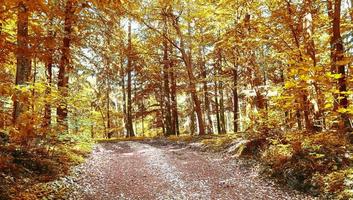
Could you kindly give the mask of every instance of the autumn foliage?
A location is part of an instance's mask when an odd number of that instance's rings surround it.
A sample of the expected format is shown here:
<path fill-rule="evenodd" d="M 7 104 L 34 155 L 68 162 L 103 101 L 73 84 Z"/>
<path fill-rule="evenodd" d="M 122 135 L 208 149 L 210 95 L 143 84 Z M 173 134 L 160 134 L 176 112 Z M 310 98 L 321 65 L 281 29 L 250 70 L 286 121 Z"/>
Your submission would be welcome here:
<path fill-rule="evenodd" d="M 197 135 L 237 133 L 243 138 L 254 142 L 254 148 L 262 150 L 258 156 L 274 171 L 274 176 L 284 177 L 294 186 L 319 193 L 325 191 L 331 193 L 352 192 L 351 186 L 344 185 L 348 180 L 346 174 L 351 174 L 352 126 L 352 44 L 353 16 L 352 1 L 331 0 L 323 1 L 312 0 L 294 1 L 289 0 L 239 1 L 228 0 L 212 1 L 195 0 L 179 1 L 156 0 L 144 1 L 52 0 L 1 0 L 0 5 L 0 146 L 0 171 L 25 156 L 41 155 L 50 162 L 52 157 L 56 155 L 56 163 L 62 163 L 56 153 L 66 151 L 62 155 L 65 159 L 71 156 L 72 148 L 89 138 L 101 138 L 146 136 Z M 324 185 L 332 179 L 340 179 L 341 186 Z M 29 167 L 23 162 L 24 169 Z"/>

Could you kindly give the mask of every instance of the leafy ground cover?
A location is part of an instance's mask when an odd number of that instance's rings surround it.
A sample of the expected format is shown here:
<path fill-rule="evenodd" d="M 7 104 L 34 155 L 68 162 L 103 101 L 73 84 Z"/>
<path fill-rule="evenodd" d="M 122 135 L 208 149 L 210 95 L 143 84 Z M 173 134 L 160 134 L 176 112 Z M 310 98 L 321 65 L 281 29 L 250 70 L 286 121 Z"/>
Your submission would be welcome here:
<path fill-rule="evenodd" d="M 67 142 L 59 142 L 51 146 L 45 145 L 33 147 L 25 147 L 13 144 L 2 144 L 0 147 L 0 199 L 12 199 L 16 197 L 18 199 L 32 199 L 35 197 L 33 192 L 28 192 L 28 189 L 37 184 L 44 183 L 58 179 L 60 177 L 67 175 L 70 171 L 71 167 L 79 164 L 85 161 L 85 157 L 91 152 L 93 143 L 88 140 L 84 141 L 73 141 Z"/>

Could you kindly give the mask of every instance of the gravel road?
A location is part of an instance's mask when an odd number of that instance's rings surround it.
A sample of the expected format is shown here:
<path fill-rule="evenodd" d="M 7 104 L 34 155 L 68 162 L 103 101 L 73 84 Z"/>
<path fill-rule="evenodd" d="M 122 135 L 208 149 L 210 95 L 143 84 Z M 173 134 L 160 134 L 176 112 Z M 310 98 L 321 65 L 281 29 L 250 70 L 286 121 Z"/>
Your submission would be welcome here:
<path fill-rule="evenodd" d="M 301 200 L 313 198 L 288 189 L 283 188 L 267 180 L 261 179 L 258 168 L 244 165 L 237 160 L 224 155 L 206 152 L 195 151 L 189 148 L 168 144 L 159 145 L 155 143 L 137 142 L 120 142 L 118 143 L 105 143 L 96 145 L 92 155 L 86 160 L 88 161 L 78 167 L 79 175 L 75 180 L 76 190 L 70 194 L 70 199 L 104 200 L 123 199 L 159 199 L 163 200 L 174 199 L 200 199 L 204 200 L 213 199 L 249 200 L 260 199 L 277 199 L 281 200 L 288 199 L 296 199 Z"/>

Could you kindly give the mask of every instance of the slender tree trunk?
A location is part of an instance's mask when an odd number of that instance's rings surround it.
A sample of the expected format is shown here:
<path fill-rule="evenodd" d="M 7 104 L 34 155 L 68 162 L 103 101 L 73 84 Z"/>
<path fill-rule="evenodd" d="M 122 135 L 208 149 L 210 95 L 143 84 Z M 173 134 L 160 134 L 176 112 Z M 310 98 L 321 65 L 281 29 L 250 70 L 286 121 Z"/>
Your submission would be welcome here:
<path fill-rule="evenodd" d="M 2 131 L 5 127 L 5 121 L 4 106 L 4 102 L 0 97 L 0 131 Z"/>
<path fill-rule="evenodd" d="M 124 65 L 125 60 L 124 51 L 123 46 L 124 48 L 123 40 L 120 40 L 119 43 L 121 48 L 119 50 L 120 60 L 120 64 L 121 82 L 122 100 L 122 101 L 123 121 L 126 133 L 125 137 L 129 137 L 128 129 L 127 116 L 127 106 L 126 89 L 126 85 L 125 81 L 126 75 L 126 71 Z M 119 22 L 119 26 L 121 29 L 121 22 L 119 18 L 118 24 Z M 124 131 L 123 134 L 125 134 Z"/>
<path fill-rule="evenodd" d="M 70 61 L 70 49 L 72 38 L 73 15 L 74 15 L 74 0 L 68 0 L 66 4 L 65 10 L 64 33 L 62 52 L 59 68 L 58 83 L 58 87 L 63 98 L 64 99 L 62 103 L 57 109 L 57 120 L 59 124 L 63 129 L 64 131 L 68 131 L 68 107 L 66 99 L 68 96 L 68 92 L 69 74 L 71 70 Z"/>
<path fill-rule="evenodd" d="M 302 130 L 302 124 L 301 117 L 301 113 L 298 109 L 296 112 L 297 123 L 299 131 L 300 130 Z"/>
<path fill-rule="evenodd" d="M 238 67 L 235 63 L 234 65 L 233 74 L 233 118 L 234 116 L 233 123 L 234 131 L 235 133 L 239 131 L 239 107 L 238 90 Z"/>
<path fill-rule="evenodd" d="M 163 77 L 163 86 L 164 90 L 163 94 L 163 99 L 162 101 L 164 105 L 164 115 L 165 121 L 164 119 L 166 131 L 164 135 L 169 136 L 175 134 L 175 132 L 173 132 L 172 123 L 171 106 L 170 93 L 169 74 L 169 66 L 170 68 L 168 53 L 169 55 L 168 45 L 168 41 L 164 39 L 163 44 L 164 51 L 163 60 L 163 71 L 162 69 Z M 168 30 L 165 30 L 165 35 L 167 31 Z"/>
<path fill-rule="evenodd" d="M 129 129 L 127 121 L 127 108 L 126 93 L 125 80 L 125 76 L 124 69 L 122 69 L 122 78 L 121 83 L 123 99 L 123 117 L 125 129 L 127 134 L 125 135 L 129 136 L 128 129 Z"/>
<path fill-rule="evenodd" d="M 32 91 L 32 93 L 33 101 L 31 102 L 32 106 L 31 104 L 32 110 L 32 114 L 34 114 L 35 110 L 35 99 L 34 101 L 35 97 L 34 99 L 35 95 L 35 87 L 34 87 L 36 82 L 37 74 L 37 59 L 35 54 L 34 56 L 34 66 L 33 75 L 32 88 L 33 86 Z"/>
<path fill-rule="evenodd" d="M 353 23 L 353 0 L 350 0 L 351 5 L 350 10 L 350 14 L 351 20 Z"/>
<path fill-rule="evenodd" d="M 91 138 L 93 139 L 95 137 L 94 128 L 94 122 L 92 122 L 93 120 L 92 121 L 93 117 L 94 106 L 94 102 L 91 102 L 91 116 L 90 114 L 91 118 Z"/>
<path fill-rule="evenodd" d="M 109 78 L 107 77 L 106 83 L 107 82 L 106 99 L 107 103 L 106 101 L 107 107 L 107 131 L 106 136 L 107 134 L 108 139 L 110 139 L 112 135 L 112 133 L 110 129 L 111 129 L 111 125 L 110 112 L 110 87 Z"/>
<path fill-rule="evenodd" d="M 15 85 L 27 85 L 29 81 L 31 72 L 31 67 L 30 54 L 28 44 L 28 28 L 29 14 L 27 5 L 25 1 L 20 1 L 18 5 L 18 13 L 17 18 L 18 16 L 17 27 L 17 50 L 16 57 L 17 61 L 16 74 L 16 80 Z M 25 112 L 28 108 L 23 101 L 21 102 L 15 97 L 13 113 L 13 123 L 16 124 L 17 120 L 21 113 Z"/>
<path fill-rule="evenodd" d="M 125 75 L 125 70 L 123 66 L 123 58 L 121 53 L 121 75 L 122 73 L 121 83 L 123 99 L 123 105 L 122 103 L 123 109 L 123 119 L 126 132 L 126 136 L 129 137 L 128 129 L 129 131 L 129 129 L 127 121 L 127 109 L 126 92 L 125 79 L 126 73 Z"/>
<path fill-rule="evenodd" d="M 306 130 L 312 130 L 312 123 L 309 117 L 309 105 L 310 103 L 306 95 L 303 95 L 304 109 L 304 114 L 305 126 Z"/>
<path fill-rule="evenodd" d="M 179 129 L 178 108 L 177 97 L 177 79 L 175 71 L 176 71 L 174 63 L 172 59 L 170 59 L 170 68 L 171 86 L 171 93 L 172 111 L 172 124 L 173 132 L 177 135 L 179 135 L 180 134 Z M 170 52 L 171 57 L 173 54 L 173 49 L 171 45 Z"/>
<path fill-rule="evenodd" d="M 53 59 L 52 54 L 53 54 L 52 50 L 49 50 L 48 60 L 46 60 L 46 70 L 47 86 L 45 92 L 45 93 L 48 97 L 51 93 L 52 79 L 52 73 Z M 44 120 L 43 127 L 47 128 L 50 126 L 51 122 L 51 114 L 52 110 L 51 109 L 51 105 L 49 101 L 47 99 L 45 106 L 44 116 Z"/>
<path fill-rule="evenodd" d="M 220 118 L 221 128 L 221 132 L 222 134 L 226 134 L 226 126 L 225 115 L 224 98 L 224 91 L 223 82 L 220 82 L 219 88 L 220 98 L 219 104 Z"/>
<path fill-rule="evenodd" d="M 142 131 L 142 135 L 143 137 L 145 133 L 144 122 L 145 108 L 144 101 L 144 96 L 142 96 L 142 101 L 141 99 L 142 103 L 141 108 L 142 111 L 141 116 L 141 125 Z"/>
<path fill-rule="evenodd" d="M 128 130 L 127 130 L 129 138 L 135 136 L 133 127 L 132 116 L 132 50 L 131 25 L 131 21 L 129 22 L 128 31 L 128 56 L 127 71 L 128 75 L 127 86 L 127 124 Z"/>
<path fill-rule="evenodd" d="M 192 96 L 190 99 L 189 97 L 189 102 L 190 108 L 189 112 L 190 120 L 190 129 L 191 135 L 195 135 L 196 131 L 195 113 L 195 109 L 193 105 L 193 101 Z"/>
<path fill-rule="evenodd" d="M 134 136 L 137 136 L 138 135 L 137 122 L 138 124 L 138 119 L 137 116 L 135 121 L 133 118 L 132 122 L 134 130 Z M 137 93 L 137 80 L 135 79 L 133 83 L 134 98 L 135 97 L 136 99 Z M 132 112 L 138 113 L 137 112 L 139 111 L 137 111 L 133 108 L 132 107 Z M 136 66 L 134 66 L 134 71 L 136 71 Z M 138 102 L 135 103 L 138 105 Z M 138 101 L 137 99 L 136 101 Z"/>
<path fill-rule="evenodd" d="M 215 82 L 216 87 L 215 88 L 216 111 L 217 117 L 218 134 L 224 134 L 226 133 L 225 126 L 225 118 L 224 111 L 225 113 L 224 104 L 223 84 L 223 81 L 221 80 Z M 215 69 L 217 76 L 221 76 L 222 72 L 222 57 L 221 52 L 222 51 L 218 50 L 217 55 L 217 63 L 216 61 Z"/>
<path fill-rule="evenodd" d="M 221 122 L 220 121 L 219 105 L 219 99 L 218 95 L 219 95 L 218 87 L 218 83 L 216 80 L 214 84 L 215 86 L 214 85 L 215 89 L 215 108 L 216 114 L 217 128 L 218 134 L 222 134 Z"/>
<path fill-rule="evenodd" d="M 211 113 L 209 95 L 207 77 L 207 71 L 204 58 L 203 59 L 204 53 L 204 46 L 201 46 L 199 50 L 200 61 L 201 73 L 203 80 L 203 84 L 204 100 L 205 114 L 207 119 L 205 123 L 206 125 L 207 134 L 212 134 L 213 130 L 212 129 L 212 124 Z"/>
<path fill-rule="evenodd" d="M 223 82 L 220 82 L 220 86 L 219 90 L 220 96 L 220 100 L 219 105 L 220 103 L 220 116 L 221 128 L 221 132 L 222 134 L 226 134 L 226 126 L 225 115 L 224 98 L 224 91 Z"/>

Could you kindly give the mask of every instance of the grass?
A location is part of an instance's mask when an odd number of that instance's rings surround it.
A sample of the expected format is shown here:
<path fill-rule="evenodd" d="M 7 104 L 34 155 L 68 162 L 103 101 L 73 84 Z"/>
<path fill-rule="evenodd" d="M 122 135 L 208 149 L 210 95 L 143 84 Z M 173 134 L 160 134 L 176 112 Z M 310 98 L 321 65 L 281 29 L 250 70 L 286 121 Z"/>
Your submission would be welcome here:
<path fill-rule="evenodd" d="M 139 136 L 135 136 L 137 137 L 133 137 L 125 138 L 126 137 L 112 138 L 108 139 L 104 138 L 95 139 L 95 142 L 100 143 L 113 143 L 127 141 L 143 141 L 147 139 L 151 139 L 151 138 Z"/>

